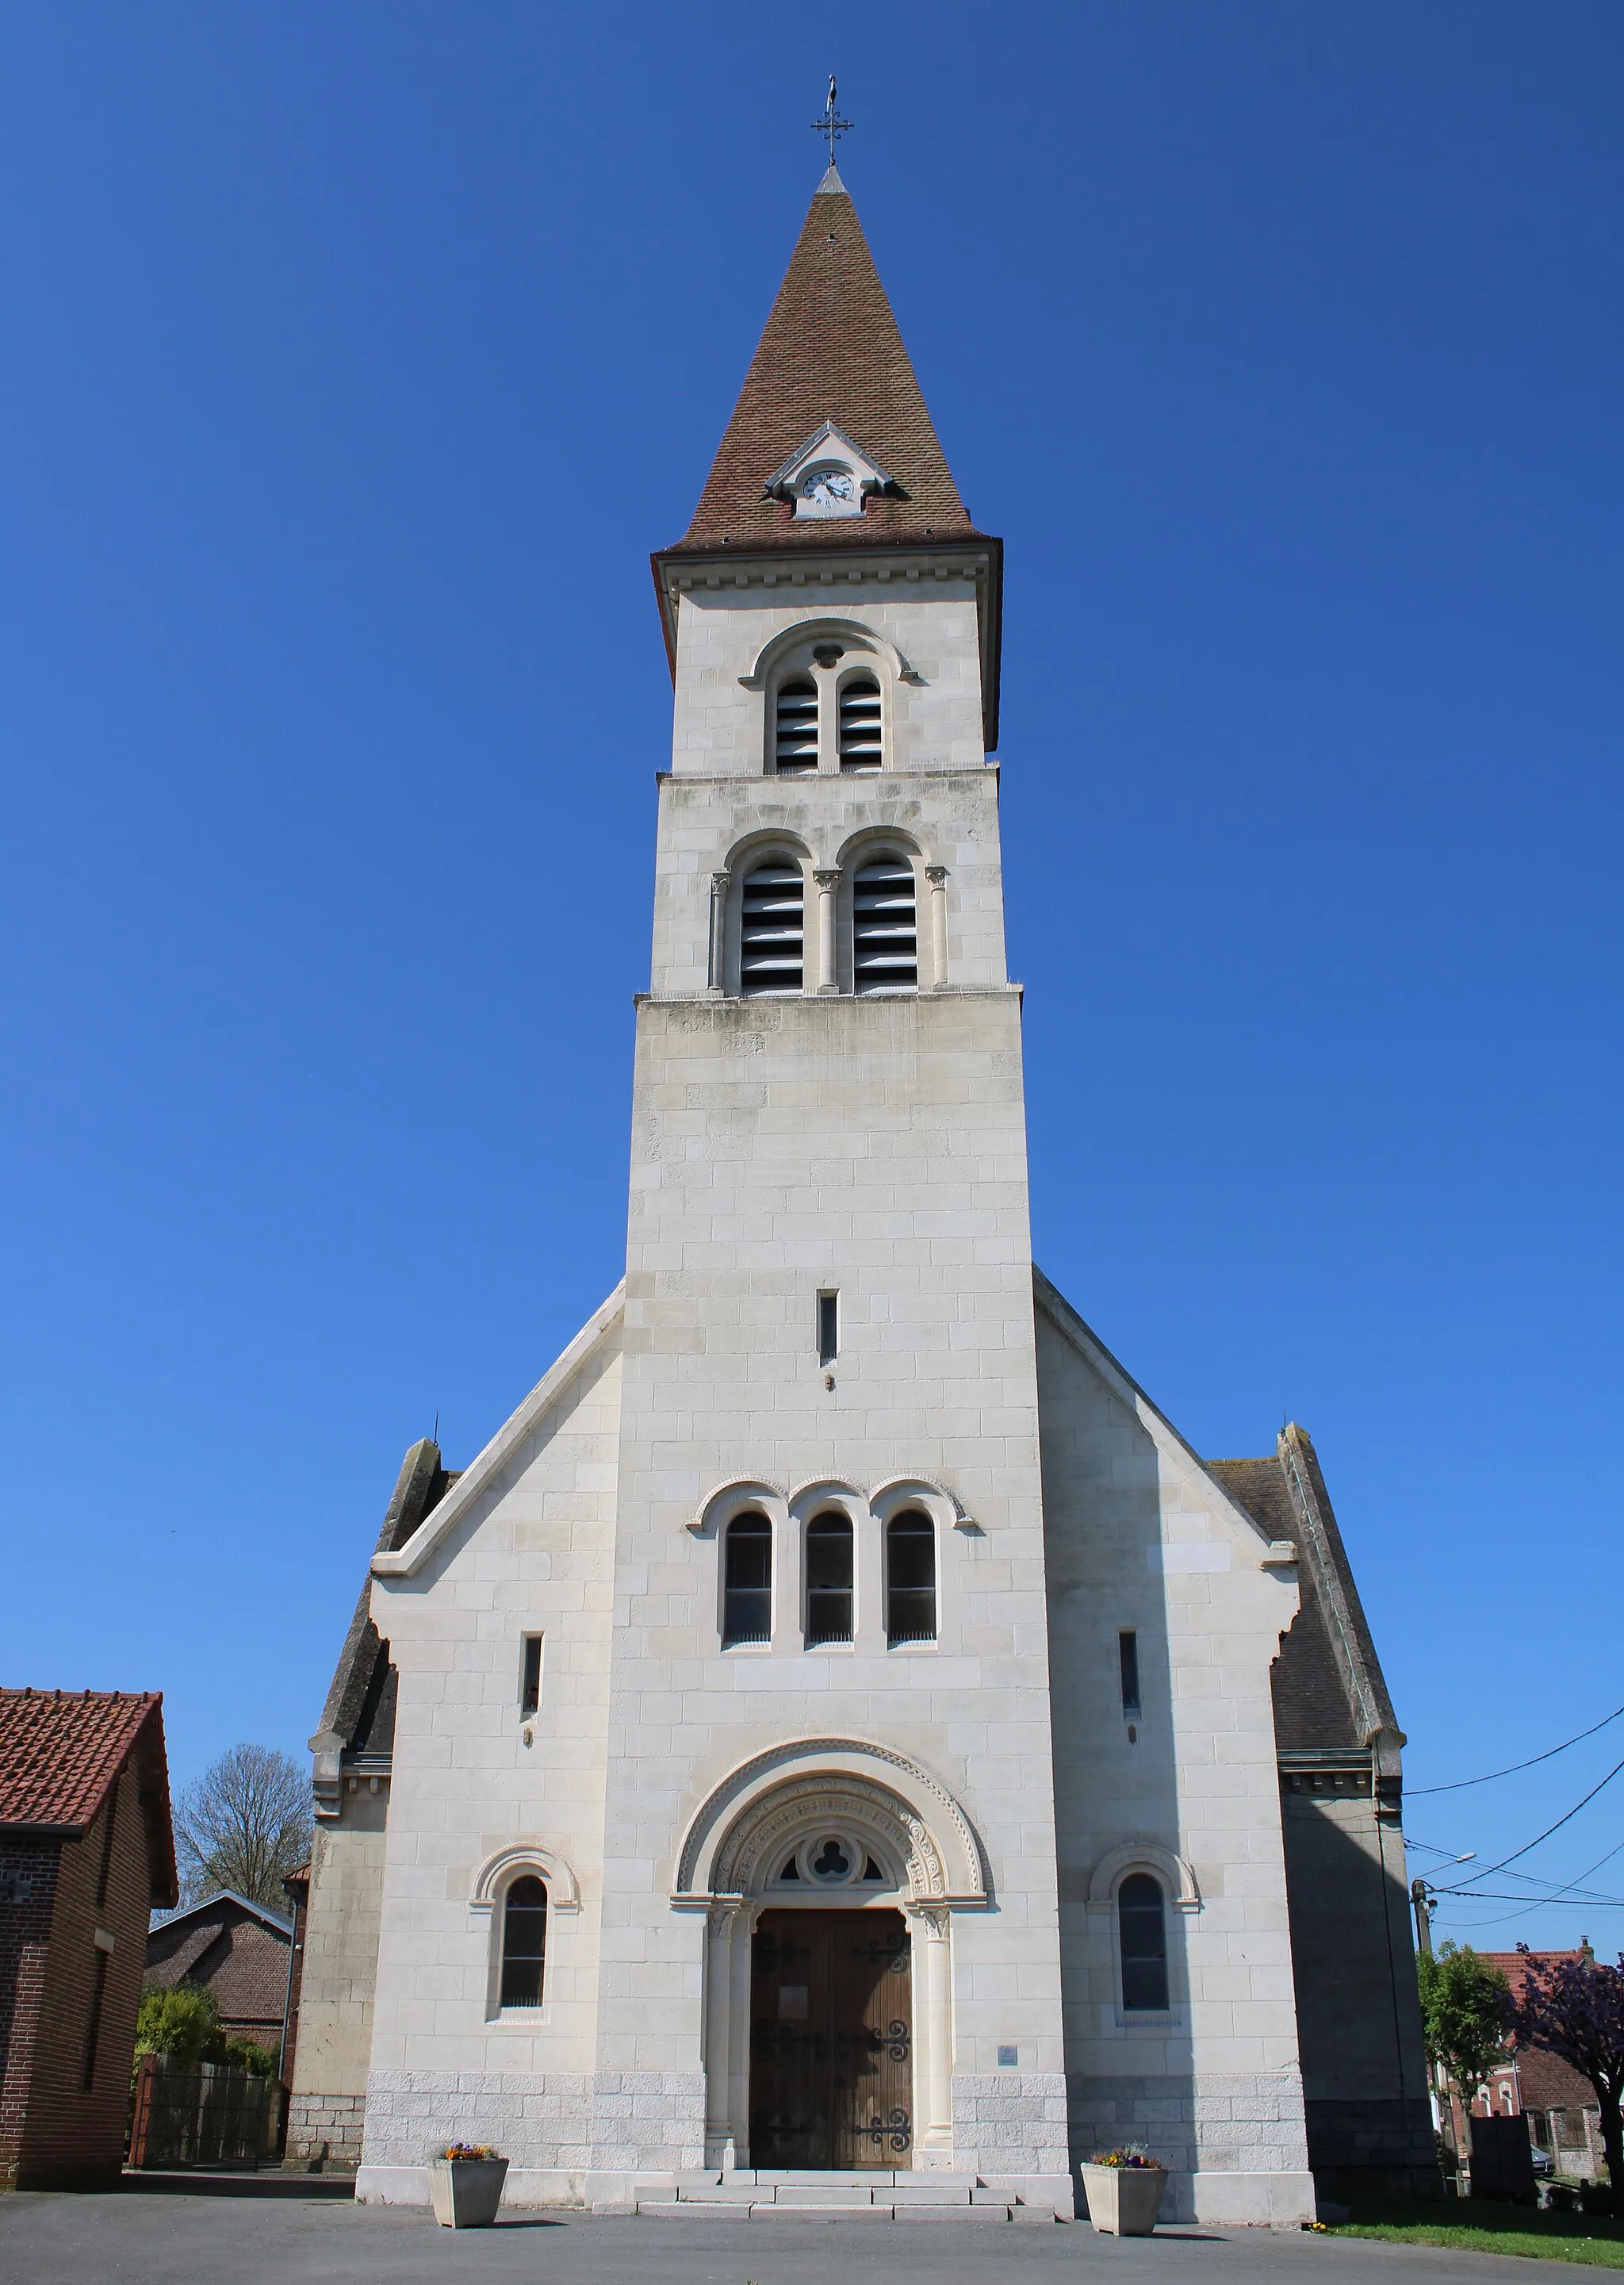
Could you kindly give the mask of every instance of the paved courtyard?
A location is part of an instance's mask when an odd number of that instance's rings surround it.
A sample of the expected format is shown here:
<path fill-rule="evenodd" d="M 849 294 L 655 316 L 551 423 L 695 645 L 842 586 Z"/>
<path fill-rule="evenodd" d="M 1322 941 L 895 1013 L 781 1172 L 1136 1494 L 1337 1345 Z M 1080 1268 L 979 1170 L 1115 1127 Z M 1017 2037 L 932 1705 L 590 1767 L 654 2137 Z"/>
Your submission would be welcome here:
<path fill-rule="evenodd" d="M 537 2281 L 537 2285 L 818 2285 L 865 2270 L 890 2285 L 982 2285 L 996 2271 L 1007 2285 L 1064 2285 L 1122 2274 L 1153 2284 L 1234 2285 L 1259 2277 L 1274 2285 L 1403 2285 L 1527 2284 L 1532 2270 L 1562 2265 L 1282 2233 L 1190 2226 L 1123 2242 L 1096 2236 L 1086 2224 L 1049 2226 L 777 2222 L 717 2223 L 516 2214 L 490 2231 L 440 2231 L 421 2210 L 358 2208 L 346 2201 L 122 2194 L 101 2195 L 20 2195 L 0 2199 L 0 2276 L 19 2285 L 82 2285 L 88 2279 L 152 2285 L 392 2285 L 413 2280 Z"/>

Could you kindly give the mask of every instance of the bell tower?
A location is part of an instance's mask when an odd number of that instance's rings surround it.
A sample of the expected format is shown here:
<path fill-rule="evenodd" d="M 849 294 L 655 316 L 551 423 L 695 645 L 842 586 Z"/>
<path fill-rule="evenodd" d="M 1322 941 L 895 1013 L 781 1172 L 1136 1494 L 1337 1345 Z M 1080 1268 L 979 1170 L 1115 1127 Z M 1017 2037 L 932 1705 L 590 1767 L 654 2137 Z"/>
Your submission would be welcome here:
<path fill-rule="evenodd" d="M 1037 1380 L 1018 998 L 1005 970 L 995 762 L 1001 546 L 972 523 L 953 483 L 849 195 L 832 164 L 819 187 L 687 533 L 652 561 L 675 687 L 671 767 L 661 775 L 651 987 L 638 1001 L 609 1703 L 600 2067 L 688 2107 L 709 2164 L 807 2163 L 749 2088 L 751 1949 L 763 1906 L 883 1901 L 909 1924 L 915 2046 L 900 2165 L 948 2167 L 966 2141 L 1006 2148 L 1010 2175 L 1062 2185 L 1066 2165 Z M 757 1767 L 782 1793 L 781 1865 L 762 1861 L 747 1895 L 726 1845 L 708 1855 L 709 1801 Z M 907 1830 L 910 1783 L 974 1805 L 962 1860 L 933 1874 L 863 1840 L 862 1811 Z M 658 2164 L 658 2136 L 627 2129 L 626 2168 Z"/>

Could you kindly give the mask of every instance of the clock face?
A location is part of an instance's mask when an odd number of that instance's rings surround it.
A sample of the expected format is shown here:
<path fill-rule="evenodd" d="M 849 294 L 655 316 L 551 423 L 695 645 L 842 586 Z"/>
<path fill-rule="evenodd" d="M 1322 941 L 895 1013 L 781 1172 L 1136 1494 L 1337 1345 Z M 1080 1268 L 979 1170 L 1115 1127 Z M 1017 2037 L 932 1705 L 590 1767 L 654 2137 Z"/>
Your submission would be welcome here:
<path fill-rule="evenodd" d="M 802 498 L 810 502 L 823 506 L 850 504 L 854 499 L 856 491 L 854 479 L 848 471 L 837 469 L 824 469 L 812 471 L 802 481 Z"/>

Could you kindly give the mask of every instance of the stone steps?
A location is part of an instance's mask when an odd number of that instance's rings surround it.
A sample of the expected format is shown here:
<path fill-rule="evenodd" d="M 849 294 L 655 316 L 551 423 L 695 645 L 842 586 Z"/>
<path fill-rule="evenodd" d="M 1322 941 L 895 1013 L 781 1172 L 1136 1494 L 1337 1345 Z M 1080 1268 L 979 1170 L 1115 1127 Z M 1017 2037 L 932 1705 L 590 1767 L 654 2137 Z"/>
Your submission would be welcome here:
<path fill-rule="evenodd" d="M 636 2202 L 639 2214 L 667 2219 L 924 2221 L 1053 2223 L 1052 2211 L 1026 2208 L 988 2188 L 978 2176 L 967 2173 L 875 2170 L 843 2173 L 746 2169 L 730 2172 L 709 2169 L 677 2177 L 675 2198 L 669 2193 Z"/>

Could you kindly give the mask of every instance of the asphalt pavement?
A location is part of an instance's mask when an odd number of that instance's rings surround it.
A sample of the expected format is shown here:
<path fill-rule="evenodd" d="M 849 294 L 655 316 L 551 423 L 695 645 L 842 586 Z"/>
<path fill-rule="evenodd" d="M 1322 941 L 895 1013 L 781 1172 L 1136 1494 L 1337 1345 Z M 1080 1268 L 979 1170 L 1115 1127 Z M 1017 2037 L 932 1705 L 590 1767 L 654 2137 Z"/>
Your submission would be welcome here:
<path fill-rule="evenodd" d="M 1533 2276 L 1571 2266 L 1282 2232 L 1195 2226 L 1158 2230 L 1151 2239 L 1119 2241 L 1097 2235 L 1087 2225 L 863 2224 L 843 2221 L 702 2222 L 514 2213 L 488 2230 L 443 2231 L 423 2209 L 364 2207 L 326 2197 L 123 2194 L 0 2196 L 0 2281 L 14 2285 L 414 2285 L 414 2281 L 525 2281 L 525 2285 L 826 2285 L 870 2273 L 890 2285 L 983 2285 L 996 2272 L 1001 2285 L 1068 2285 L 1119 2276 L 1154 2285 L 1235 2285 L 1256 2278 L 1281 2285 L 1533 2285 Z"/>

